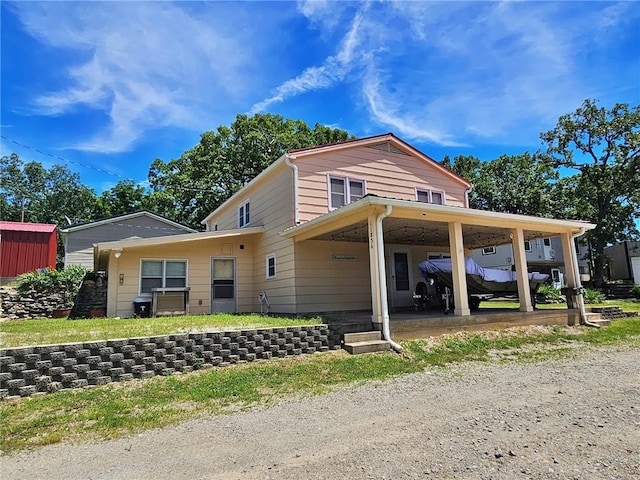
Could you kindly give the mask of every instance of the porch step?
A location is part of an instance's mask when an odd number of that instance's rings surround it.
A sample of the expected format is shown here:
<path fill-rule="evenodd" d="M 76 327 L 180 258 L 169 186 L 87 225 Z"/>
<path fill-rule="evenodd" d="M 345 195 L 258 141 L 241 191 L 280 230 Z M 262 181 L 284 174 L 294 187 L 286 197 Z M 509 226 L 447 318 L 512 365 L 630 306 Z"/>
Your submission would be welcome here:
<path fill-rule="evenodd" d="M 349 333 L 343 335 L 344 340 L 343 347 L 349 354 L 361 354 L 375 352 L 381 352 L 388 351 L 390 347 L 389 341 L 382 340 L 381 332 L 377 331 Z"/>
<path fill-rule="evenodd" d="M 362 332 L 348 333 L 343 334 L 343 340 L 345 344 L 373 341 L 377 341 L 382 339 L 382 335 L 380 331 L 360 331 Z"/>

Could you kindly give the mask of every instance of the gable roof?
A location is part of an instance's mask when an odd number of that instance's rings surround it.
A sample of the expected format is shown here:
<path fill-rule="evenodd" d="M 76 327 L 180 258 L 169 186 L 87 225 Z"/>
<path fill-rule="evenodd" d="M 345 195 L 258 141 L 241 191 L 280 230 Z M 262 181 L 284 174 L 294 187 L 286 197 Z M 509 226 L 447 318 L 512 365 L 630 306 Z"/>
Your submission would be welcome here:
<path fill-rule="evenodd" d="M 38 232 L 49 233 L 55 231 L 58 225 L 52 224 L 32 223 L 24 222 L 20 222 L 0 221 L 0 230 L 5 231 L 13 231 L 34 232 Z"/>
<path fill-rule="evenodd" d="M 205 224 L 219 211 L 239 196 L 246 192 L 247 187 L 252 186 L 261 181 L 280 165 L 290 160 L 294 160 L 307 156 L 349 148 L 364 146 L 373 146 L 385 143 L 389 143 L 402 152 L 420 159 L 434 168 L 444 175 L 449 177 L 466 188 L 471 188 L 472 184 L 461 176 L 450 170 L 398 137 L 391 132 L 357 139 L 303 148 L 290 150 L 276 160 L 259 174 L 255 177 L 246 185 L 235 193 L 203 219 L 200 223 Z"/>
<path fill-rule="evenodd" d="M 145 210 L 106 218 L 95 221 L 76 224 L 62 229 L 60 229 L 61 233 L 67 233 L 74 232 L 103 225 L 114 223 L 120 221 L 129 220 L 140 217 L 145 216 L 166 224 L 180 230 L 183 230 L 190 233 L 195 233 L 196 230 L 168 219 L 164 217 Z"/>
<path fill-rule="evenodd" d="M 441 164 L 403 140 L 390 132 L 388 133 L 335 143 L 304 148 L 292 150 L 288 152 L 288 157 L 293 160 L 307 156 L 340 150 L 350 148 L 365 146 L 375 148 L 393 153 L 403 153 L 416 158 L 428 164 L 441 173 L 467 188 L 471 187 L 471 183 L 461 176 L 445 167 Z"/>

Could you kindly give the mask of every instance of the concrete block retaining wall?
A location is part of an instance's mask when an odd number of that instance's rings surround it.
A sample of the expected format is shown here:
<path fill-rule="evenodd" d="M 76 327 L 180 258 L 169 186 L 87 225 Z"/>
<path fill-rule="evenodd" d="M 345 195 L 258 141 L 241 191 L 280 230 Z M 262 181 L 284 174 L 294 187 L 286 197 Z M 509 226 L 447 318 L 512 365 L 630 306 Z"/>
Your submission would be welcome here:
<path fill-rule="evenodd" d="M 220 332 L 182 334 L 55 345 L 0 349 L 0 398 L 21 397 L 54 392 L 66 388 L 79 388 L 138 378 L 148 378 L 158 375 L 168 375 L 178 372 L 187 372 L 197 369 L 292 355 L 306 354 L 340 348 L 327 324 L 320 325 Z"/>

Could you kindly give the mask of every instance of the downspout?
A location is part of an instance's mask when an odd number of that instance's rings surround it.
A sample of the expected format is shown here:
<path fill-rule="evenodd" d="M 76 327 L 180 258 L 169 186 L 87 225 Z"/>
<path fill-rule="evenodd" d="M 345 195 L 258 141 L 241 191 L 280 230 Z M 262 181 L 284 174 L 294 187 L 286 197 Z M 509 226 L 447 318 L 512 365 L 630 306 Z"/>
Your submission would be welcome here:
<path fill-rule="evenodd" d="M 473 188 L 473 183 L 469 188 L 465 189 L 464 196 L 465 194 L 465 203 L 466 208 L 470 208 L 469 194 Z"/>
<path fill-rule="evenodd" d="M 392 213 L 392 206 L 387 204 L 386 211 L 377 216 L 376 223 L 376 232 L 378 251 L 378 266 L 380 293 L 381 312 L 383 321 L 383 337 L 397 353 L 402 353 L 402 347 L 391 339 L 390 335 L 387 290 L 384 250 L 383 235 L 382 221 Z"/>
<path fill-rule="evenodd" d="M 578 261 L 575 246 L 576 239 L 585 233 L 585 229 L 581 228 L 580 232 L 572 235 L 571 255 L 573 263 L 575 275 L 577 298 L 578 305 L 580 312 L 580 324 L 582 325 L 600 328 L 600 325 L 588 322 L 585 309 L 583 296 L 584 292 L 583 288 L 581 284 Z"/>
<path fill-rule="evenodd" d="M 298 197 L 298 168 L 295 164 L 290 161 L 289 155 L 285 152 L 285 164 L 292 168 L 293 172 L 293 197 L 294 217 L 293 221 L 295 226 L 299 225 L 300 221 L 299 220 Z"/>

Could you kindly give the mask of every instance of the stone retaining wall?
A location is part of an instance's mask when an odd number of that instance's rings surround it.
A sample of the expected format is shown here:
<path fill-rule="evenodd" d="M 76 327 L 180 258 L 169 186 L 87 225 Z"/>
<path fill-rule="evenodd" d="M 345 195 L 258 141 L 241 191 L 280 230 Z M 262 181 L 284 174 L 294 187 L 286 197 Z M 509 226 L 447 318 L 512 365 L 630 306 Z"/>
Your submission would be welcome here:
<path fill-rule="evenodd" d="M 140 378 L 149 378 L 155 375 L 168 375 L 178 372 L 187 372 L 197 369 L 292 355 L 307 354 L 340 348 L 339 342 L 335 342 L 327 324 L 320 325 L 220 332 L 182 334 L 55 345 L 0 349 L 0 398 L 22 397 L 53 392 L 67 388 L 78 388 Z"/>
<path fill-rule="evenodd" d="M 0 318 L 7 318 L 12 320 L 23 319 L 51 317 L 55 310 L 67 307 L 63 291 L 42 293 L 31 291 L 21 294 L 15 289 L 8 287 L 0 287 Z"/>

